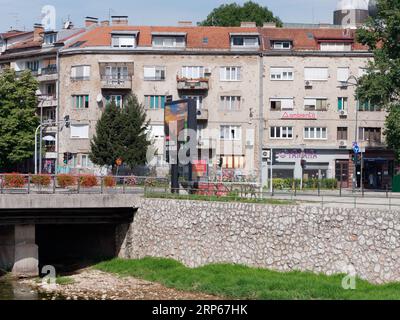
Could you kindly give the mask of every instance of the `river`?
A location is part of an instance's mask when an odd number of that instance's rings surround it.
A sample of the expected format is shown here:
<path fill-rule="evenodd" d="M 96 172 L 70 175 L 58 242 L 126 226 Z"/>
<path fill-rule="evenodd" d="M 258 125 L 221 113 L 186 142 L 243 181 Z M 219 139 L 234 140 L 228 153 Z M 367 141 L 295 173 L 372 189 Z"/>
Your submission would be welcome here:
<path fill-rule="evenodd" d="M 4 277 L 0 277 L 0 300 L 39 300 L 46 299 L 46 296 L 39 293 L 28 286 L 10 278 L 6 276 L 2 276 Z"/>

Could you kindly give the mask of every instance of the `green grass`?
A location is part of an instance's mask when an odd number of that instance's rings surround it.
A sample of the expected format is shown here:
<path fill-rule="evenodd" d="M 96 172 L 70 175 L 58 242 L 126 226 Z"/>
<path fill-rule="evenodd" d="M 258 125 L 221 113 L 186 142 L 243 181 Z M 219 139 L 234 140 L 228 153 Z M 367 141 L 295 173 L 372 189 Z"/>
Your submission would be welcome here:
<path fill-rule="evenodd" d="M 217 196 L 195 195 L 186 195 L 170 194 L 156 193 L 146 192 L 145 196 L 146 198 L 171 199 L 184 200 L 203 201 L 226 202 L 235 202 L 257 204 L 283 205 L 296 205 L 295 201 L 286 200 L 266 199 L 248 198 L 229 196 L 223 196 L 219 197 Z"/>
<path fill-rule="evenodd" d="M 400 283 L 394 283 L 383 285 L 374 285 L 360 279 L 356 280 L 356 290 L 344 290 L 341 285 L 344 275 L 327 276 L 304 272 L 294 272 L 282 273 L 265 269 L 253 268 L 240 265 L 220 264 L 210 265 L 194 269 L 188 268 L 173 260 L 153 258 L 146 258 L 139 260 L 128 260 L 116 259 L 100 263 L 94 267 L 100 270 L 122 276 L 130 276 L 162 284 L 168 287 L 181 290 L 206 293 L 234 299 L 259 299 L 263 300 L 278 299 L 296 300 L 300 299 L 309 300 L 343 300 L 347 299 L 366 300 L 386 299 L 391 300 L 400 300 Z"/>
<path fill-rule="evenodd" d="M 64 276 L 57 276 L 56 279 L 56 284 L 61 285 L 66 285 L 73 284 L 74 282 L 74 280 L 72 278 Z M 36 283 L 41 283 L 43 279 L 39 278 L 35 279 Z M 48 284 L 50 284 L 50 279 L 47 279 Z"/>

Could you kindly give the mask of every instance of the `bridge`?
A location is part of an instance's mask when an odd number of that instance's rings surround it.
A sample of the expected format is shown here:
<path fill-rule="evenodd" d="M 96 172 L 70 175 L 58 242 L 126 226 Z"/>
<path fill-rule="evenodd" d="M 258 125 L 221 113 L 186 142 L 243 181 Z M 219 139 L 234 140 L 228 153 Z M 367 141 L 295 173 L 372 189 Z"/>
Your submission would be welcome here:
<path fill-rule="evenodd" d="M 140 196 L 131 194 L 1 194 L 0 199 L 0 270 L 11 270 L 16 276 L 37 276 L 42 265 L 62 265 L 66 263 L 74 264 L 87 260 L 98 260 L 117 256 L 119 251 L 118 230 L 132 222 Z"/>

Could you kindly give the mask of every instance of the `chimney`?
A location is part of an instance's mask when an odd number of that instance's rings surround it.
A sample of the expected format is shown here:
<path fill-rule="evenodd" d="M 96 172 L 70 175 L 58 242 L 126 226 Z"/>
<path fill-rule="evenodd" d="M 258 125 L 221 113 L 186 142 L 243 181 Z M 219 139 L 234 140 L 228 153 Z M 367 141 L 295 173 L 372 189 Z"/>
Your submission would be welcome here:
<path fill-rule="evenodd" d="M 178 21 L 178 26 L 185 27 L 191 27 L 193 25 L 192 21 Z"/>
<path fill-rule="evenodd" d="M 128 16 L 111 16 L 112 24 L 113 25 L 128 25 Z"/>
<path fill-rule="evenodd" d="M 36 23 L 38 24 L 34 24 L 34 41 L 41 41 L 43 39 L 44 27 L 40 24 Z"/>
<path fill-rule="evenodd" d="M 271 28 L 276 28 L 276 23 L 274 22 L 266 22 L 263 24 L 263 28 L 269 28 L 273 29 Z"/>
<path fill-rule="evenodd" d="M 256 22 L 241 22 L 241 27 L 244 28 L 255 28 L 256 26 Z"/>
<path fill-rule="evenodd" d="M 110 24 L 109 20 L 103 20 L 105 21 L 101 21 L 101 26 L 105 27 L 110 25 Z"/>
<path fill-rule="evenodd" d="M 98 23 L 98 18 L 92 17 L 88 17 L 90 16 L 86 17 L 85 18 L 85 27 L 88 28 L 94 25 L 97 25 Z"/>

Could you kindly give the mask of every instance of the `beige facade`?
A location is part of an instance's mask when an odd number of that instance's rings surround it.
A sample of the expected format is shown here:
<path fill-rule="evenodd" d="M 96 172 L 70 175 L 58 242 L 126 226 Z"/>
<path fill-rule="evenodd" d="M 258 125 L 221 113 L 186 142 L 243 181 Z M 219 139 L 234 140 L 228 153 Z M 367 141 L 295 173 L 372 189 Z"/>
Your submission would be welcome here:
<path fill-rule="evenodd" d="M 71 129 L 64 128 L 60 134 L 60 154 L 70 152 L 77 156 L 68 166 L 80 169 L 90 169 L 93 165 L 86 162 L 86 156 L 90 151 L 90 140 L 95 133 L 95 126 L 103 111 L 107 96 L 134 93 L 146 108 L 152 129 L 154 142 L 159 155 L 158 166 L 162 161 L 164 138 L 162 134 L 164 111 L 159 107 L 160 103 L 150 102 L 149 99 L 162 99 L 149 97 L 170 97 L 175 100 L 190 96 L 201 96 L 202 101 L 199 107 L 201 113 L 198 118 L 199 132 L 199 153 L 202 149 L 201 157 L 208 160 L 210 173 L 215 171 L 220 157 L 225 157 L 225 166 L 234 166 L 242 175 L 256 175 L 258 150 L 257 146 L 258 118 L 260 59 L 257 55 L 231 54 L 168 54 L 158 52 L 143 54 L 132 52 L 120 54 L 114 51 L 101 54 L 93 53 L 79 54 L 73 50 L 65 50 L 61 56 L 60 81 L 60 117 L 70 116 L 72 125 L 89 125 L 89 135 L 84 138 L 75 138 L 71 136 Z M 206 71 L 206 90 L 193 89 L 190 85 L 186 87 L 178 81 L 182 76 L 182 67 L 203 67 Z M 112 89 L 103 81 L 105 74 L 103 66 L 129 66 L 129 78 L 123 83 L 116 85 Z M 220 70 L 224 67 L 239 67 L 241 71 L 239 81 L 225 81 L 220 79 Z M 219 141 L 221 126 L 240 127 L 240 138 Z M 145 67 L 164 67 L 165 73 L 165 80 L 145 79 Z M 78 66 L 90 66 L 89 78 L 82 80 L 72 80 L 71 69 Z M 240 104 L 235 111 L 222 107 L 221 97 L 240 97 Z M 89 95 L 89 107 L 77 109 L 73 97 L 79 95 Z"/>

